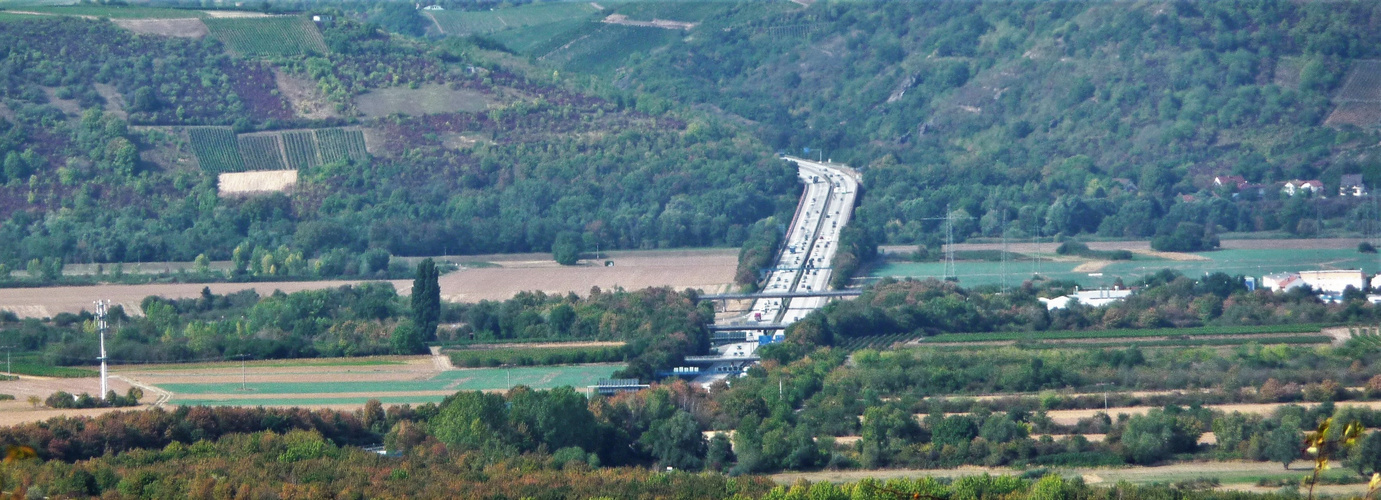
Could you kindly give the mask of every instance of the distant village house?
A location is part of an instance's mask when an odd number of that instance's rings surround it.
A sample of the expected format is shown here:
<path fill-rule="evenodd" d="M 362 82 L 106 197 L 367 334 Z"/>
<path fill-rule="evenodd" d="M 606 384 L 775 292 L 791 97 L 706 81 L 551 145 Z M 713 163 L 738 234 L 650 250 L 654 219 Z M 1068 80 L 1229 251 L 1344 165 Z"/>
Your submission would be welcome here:
<path fill-rule="evenodd" d="M 1359 197 L 1368 195 L 1368 193 L 1361 174 L 1350 174 L 1342 176 L 1339 189 L 1339 196 L 1354 196 Z"/>

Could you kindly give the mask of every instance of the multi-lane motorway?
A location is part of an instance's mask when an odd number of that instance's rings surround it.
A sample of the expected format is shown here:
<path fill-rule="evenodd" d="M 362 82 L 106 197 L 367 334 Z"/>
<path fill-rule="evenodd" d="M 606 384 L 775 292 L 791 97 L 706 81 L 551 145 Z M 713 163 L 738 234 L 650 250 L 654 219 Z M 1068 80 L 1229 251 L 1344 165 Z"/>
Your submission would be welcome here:
<path fill-rule="evenodd" d="M 832 271 L 830 264 L 838 248 L 840 235 L 850 218 L 858 191 L 859 181 L 858 174 L 845 166 L 787 156 L 783 159 L 798 164 L 798 174 L 806 186 L 797 210 L 787 232 L 775 266 L 766 277 L 762 293 L 786 293 L 823 291 L 828 289 Z M 715 356 L 722 356 L 725 363 L 712 365 L 694 382 L 706 385 L 738 371 L 745 356 L 751 358 L 758 345 L 758 334 L 772 335 L 779 332 L 751 330 L 754 324 L 790 324 L 825 304 L 831 297 L 800 297 L 790 298 L 772 297 L 756 299 L 746 316 L 728 320 L 731 324 L 743 326 L 749 333 L 746 343 L 721 346 L 713 356 L 701 357 L 705 363 Z"/>
<path fill-rule="evenodd" d="M 858 180 L 852 171 L 828 164 L 794 157 L 785 157 L 799 166 L 798 174 L 806 185 L 806 189 L 792 223 L 787 233 L 775 268 L 767 277 L 763 292 L 779 292 L 822 291 L 827 289 L 831 274 L 830 264 L 837 250 L 840 233 L 850 218 L 858 188 Z M 827 298 L 811 297 L 788 299 L 777 298 L 756 300 L 749 315 L 756 322 L 790 324 L 824 304 Z"/>

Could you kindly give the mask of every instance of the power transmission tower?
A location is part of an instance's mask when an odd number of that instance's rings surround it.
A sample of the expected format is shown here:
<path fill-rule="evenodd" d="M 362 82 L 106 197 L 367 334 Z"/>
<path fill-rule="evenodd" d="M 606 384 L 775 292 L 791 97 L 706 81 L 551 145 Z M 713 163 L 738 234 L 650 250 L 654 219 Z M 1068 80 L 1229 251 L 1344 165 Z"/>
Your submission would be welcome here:
<path fill-rule="evenodd" d="M 923 218 L 920 220 L 945 220 L 945 227 L 946 239 L 944 247 L 945 250 L 944 281 L 958 281 L 954 257 L 954 246 L 953 221 L 960 218 L 967 219 L 971 219 L 971 216 L 957 217 L 954 216 L 949 204 L 947 203 L 945 217 L 937 217 Z"/>
<path fill-rule="evenodd" d="M 107 377 L 108 373 L 107 366 L 107 355 L 104 341 L 107 330 L 107 301 L 99 300 L 96 303 L 96 311 L 98 322 L 98 329 L 100 337 L 100 357 L 97 359 L 101 362 L 100 373 L 100 398 L 104 400 L 108 392 L 108 386 Z"/>
<path fill-rule="evenodd" d="M 1002 211 L 1002 217 L 1000 227 L 1002 241 L 1001 254 L 1001 293 L 1007 294 L 1007 276 L 1008 270 L 1007 266 L 1008 260 L 1008 243 L 1006 230 L 1007 214 L 1005 206 Z"/>

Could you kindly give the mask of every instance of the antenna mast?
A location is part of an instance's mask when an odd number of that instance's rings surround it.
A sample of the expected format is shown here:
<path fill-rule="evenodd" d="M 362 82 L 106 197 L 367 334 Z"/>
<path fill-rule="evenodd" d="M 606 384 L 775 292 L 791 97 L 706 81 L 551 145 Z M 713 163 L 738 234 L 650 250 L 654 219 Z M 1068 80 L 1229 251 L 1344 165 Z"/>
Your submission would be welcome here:
<path fill-rule="evenodd" d="M 99 300 L 96 303 L 96 312 L 98 323 L 98 329 L 100 337 L 100 357 L 97 359 L 101 362 L 100 375 L 100 399 L 104 400 L 108 392 L 107 372 L 107 357 L 104 340 L 107 330 L 107 301 Z"/>

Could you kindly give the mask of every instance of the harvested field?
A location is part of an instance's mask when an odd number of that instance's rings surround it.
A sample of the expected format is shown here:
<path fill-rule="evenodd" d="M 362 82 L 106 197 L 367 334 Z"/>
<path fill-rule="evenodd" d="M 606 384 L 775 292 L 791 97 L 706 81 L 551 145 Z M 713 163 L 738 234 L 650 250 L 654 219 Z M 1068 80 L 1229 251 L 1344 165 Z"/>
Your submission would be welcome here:
<path fill-rule="evenodd" d="M 188 18 L 186 19 L 115 19 L 111 21 L 117 25 L 136 33 L 172 37 L 200 39 L 204 37 L 209 33 L 205 24 L 199 18 Z"/>
<path fill-rule="evenodd" d="M 71 409 L 52 409 L 41 404 L 36 408 L 25 400 L 30 396 L 37 396 L 45 399 L 56 391 L 63 391 L 74 394 L 87 393 L 94 395 L 100 393 L 100 381 L 96 378 L 57 378 L 21 376 L 19 380 L 9 381 L 0 381 L 0 393 L 13 395 L 16 399 L 12 401 L 0 401 L 0 426 L 7 426 L 30 422 L 39 421 L 61 416 L 95 416 L 111 411 L 128 410 L 132 408 Z M 130 384 L 112 377 L 108 382 L 108 388 L 122 395 L 129 390 Z M 147 404 L 153 400 L 154 396 L 146 393 L 141 402 Z"/>
<path fill-rule="evenodd" d="M 254 18 L 273 17 L 267 14 L 257 12 L 238 10 L 209 10 L 200 12 L 208 17 L 215 18 Z"/>
<path fill-rule="evenodd" d="M 668 285 L 676 289 L 694 288 L 710 292 L 721 292 L 730 289 L 737 264 L 737 249 L 692 249 L 688 250 L 604 252 L 598 262 L 613 260 L 615 265 L 608 268 L 586 259 L 576 266 L 562 267 L 551 260 L 550 254 L 523 254 L 437 257 L 437 259 L 461 264 L 478 262 L 493 263 L 498 267 L 467 268 L 440 277 L 441 293 L 446 300 L 464 302 L 507 299 L 523 291 L 587 294 L 594 285 L 606 290 L 618 287 L 631 290 Z M 140 314 L 138 305 L 146 296 L 157 295 L 172 298 L 198 297 L 203 287 L 209 287 L 213 293 L 222 294 L 253 288 L 261 295 L 268 295 L 278 288 L 287 293 L 357 284 L 360 280 L 329 280 L 324 281 L 290 281 L 250 283 L 116 285 L 47 287 L 40 293 L 24 288 L 0 288 L 0 310 L 10 310 L 23 317 L 50 317 L 61 312 L 78 312 L 98 299 L 107 299 L 124 306 L 129 314 Z M 162 263 L 146 269 L 151 272 L 191 268 L 189 263 Z M 393 285 L 404 295 L 410 292 L 411 280 L 392 280 Z M 126 272 L 134 272 L 134 264 L 129 264 Z M 212 264 L 223 269 L 226 264 L 221 262 Z"/>
<path fill-rule="evenodd" d="M 650 21 L 641 21 L 629 19 L 627 15 L 619 14 L 611 14 L 602 20 L 603 23 L 612 24 L 617 24 L 630 26 L 649 27 L 673 30 L 688 30 L 693 28 L 699 24 L 699 23 L 654 19 Z"/>
<path fill-rule="evenodd" d="M 1186 462 L 1160 466 L 1136 466 L 1112 468 L 1056 468 L 1051 471 L 1067 477 L 1082 477 L 1086 483 L 1108 485 L 1123 481 L 1136 484 L 1165 483 L 1208 477 L 1219 478 L 1223 485 L 1218 489 L 1262 492 L 1275 492 L 1280 488 L 1262 488 L 1254 485 L 1259 478 L 1302 478 L 1313 469 L 1302 462 L 1296 462 L 1290 470 L 1282 469 L 1279 462 L 1225 461 L 1221 462 Z M 902 469 L 825 471 L 775 474 L 770 477 L 779 484 L 790 485 L 802 480 L 808 481 L 849 482 L 870 478 L 882 481 L 894 478 L 940 477 L 953 478 L 985 474 L 1020 476 L 1025 470 L 1021 469 L 972 466 L 963 466 L 953 469 Z M 1320 485 L 1315 491 L 1330 495 L 1357 495 L 1366 491 L 1366 483 L 1349 485 Z"/>
<path fill-rule="evenodd" d="M 298 174 L 296 170 L 274 170 L 270 171 L 258 171 L 218 174 L 218 195 L 223 197 L 274 192 L 290 192 L 297 182 Z"/>
<path fill-rule="evenodd" d="M 536 254 L 543 260 L 494 260 L 501 267 L 464 269 L 440 277 L 441 292 L 444 299 L 457 302 L 470 302 L 507 299 L 520 291 L 539 291 L 562 294 L 572 292 L 584 295 L 595 285 L 606 290 L 618 287 L 631 290 L 668 285 L 676 289 L 694 288 L 710 292 L 725 291 L 731 286 L 737 263 L 737 249 L 714 249 L 710 250 L 640 252 L 612 252 L 597 262 L 582 260 L 577 266 L 560 266 L 550 259 L 550 255 Z M 601 265 L 606 259 L 616 263 L 611 268 Z"/>
<path fill-rule="evenodd" d="M 215 294 L 226 294 L 252 288 L 262 296 L 270 295 L 275 290 L 281 290 L 287 293 L 357 284 L 363 281 L 335 281 L 320 281 L 249 283 L 173 284 L 74 286 L 37 289 L 19 288 L 0 288 L 0 310 L 10 310 L 22 317 L 50 317 L 61 312 L 76 313 L 84 309 L 91 310 L 96 299 L 111 300 L 113 305 L 122 305 L 128 315 L 141 315 L 140 304 L 146 296 L 155 295 L 171 298 L 193 298 L 199 296 L 203 287 L 208 287 Z M 410 286 L 411 281 L 397 280 L 392 283 L 397 287 Z"/>
<path fill-rule="evenodd" d="M 485 111 L 490 105 L 490 99 L 481 93 L 470 90 L 454 90 L 438 84 L 421 85 L 417 90 L 404 87 L 395 87 L 368 92 L 355 98 L 355 103 L 360 112 L 369 117 L 381 117 L 399 113 L 414 116 L 441 113 Z"/>

